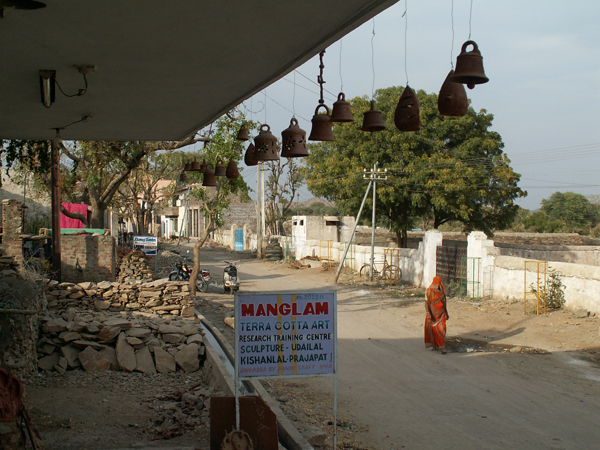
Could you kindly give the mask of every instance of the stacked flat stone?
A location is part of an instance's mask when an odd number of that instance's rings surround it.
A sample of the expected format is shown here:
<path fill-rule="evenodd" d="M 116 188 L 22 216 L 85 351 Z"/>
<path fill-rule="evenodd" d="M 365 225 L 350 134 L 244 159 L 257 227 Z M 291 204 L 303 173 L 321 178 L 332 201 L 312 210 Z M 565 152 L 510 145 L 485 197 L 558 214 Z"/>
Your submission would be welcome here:
<path fill-rule="evenodd" d="M 139 312 L 131 313 L 116 313 L 88 311 L 70 307 L 67 311 L 54 311 L 43 317 L 38 348 L 38 370 L 55 371 L 64 374 L 67 370 L 82 369 L 87 371 L 102 370 L 118 370 L 147 373 L 193 372 L 199 369 L 205 358 L 205 349 L 199 319 L 157 315 Z"/>
<path fill-rule="evenodd" d="M 121 282 L 144 281 L 153 281 L 153 271 L 145 255 L 141 250 L 137 249 L 121 259 L 118 270 L 117 281 Z"/>
<path fill-rule="evenodd" d="M 153 312 L 159 315 L 170 315 L 186 317 L 194 317 L 194 303 L 188 282 L 179 282 L 162 279 L 148 283 L 137 282 L 133 283 L 122 283 L 104 281 L 99 283 L 85 282 L 77 284 L 71 283 L 59 283 L 53 280 L 47 283 L 46 288 L 49 309 L 64 309 L 72 307 L 78 307 L 91 310 L 115 312 L 126 311 L 140 311 Z"/>
<path fill-rule="evenodd" d="M 15 260 L 14 256 L 9 256 L 4 254 L 3 248 L 0 248 L 0 277 L 9 276 L 13 276 L 18 274 L 18 265 Z"/>

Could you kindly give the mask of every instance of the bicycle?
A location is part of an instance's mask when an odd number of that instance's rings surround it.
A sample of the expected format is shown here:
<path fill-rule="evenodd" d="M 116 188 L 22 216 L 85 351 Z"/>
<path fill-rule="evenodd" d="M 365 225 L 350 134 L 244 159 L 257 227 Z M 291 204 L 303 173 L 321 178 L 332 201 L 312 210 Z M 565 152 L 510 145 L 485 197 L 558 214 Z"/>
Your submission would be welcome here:
<path fill-rule="evenodd" d="M 373 275 L 371 278 L 371 262 L 363 264 L 359 272 L 360 280 L 367 281 L 374 280 L 383 282 L 383 284 L 390 285 L 399 285 L 402 274 L 401 269 L 396 265 L 390 264 L 386 260 L 382 261 L 375 261 L 373 265 Z M 376 268 L 378 264 L 381 269 Z"/>

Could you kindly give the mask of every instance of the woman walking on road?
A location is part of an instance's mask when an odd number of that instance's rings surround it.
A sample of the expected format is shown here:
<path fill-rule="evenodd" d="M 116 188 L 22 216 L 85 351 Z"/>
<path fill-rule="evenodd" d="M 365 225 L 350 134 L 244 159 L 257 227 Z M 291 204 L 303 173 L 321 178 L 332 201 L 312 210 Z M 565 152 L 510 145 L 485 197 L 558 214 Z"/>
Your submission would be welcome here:
<path fill-rule="evenodd" d="M 432 350 L 441 350 L 441 353 L 446 353 L 445 345 L 446 327 L 446 322 L 449 318 L 446 306 L 446 299 L 445 290 L 440 277 L 436 276 L 426 292 L 426 315 L 424 331 L 425 331 L 425 348 L 433 347 Z"/>

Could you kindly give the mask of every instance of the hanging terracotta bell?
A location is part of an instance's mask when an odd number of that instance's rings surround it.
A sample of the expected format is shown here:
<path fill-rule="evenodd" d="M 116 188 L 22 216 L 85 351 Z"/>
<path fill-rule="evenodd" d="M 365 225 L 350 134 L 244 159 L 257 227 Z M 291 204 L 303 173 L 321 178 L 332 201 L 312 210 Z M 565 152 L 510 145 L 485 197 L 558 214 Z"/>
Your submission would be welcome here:
<path fill-rule="evenodd" d="M 415 92 L 407 85 L 399 100 L 398 104 L 395 111 L 394 121 L 397 129 L 404 132 L 411 131 L 419 131 L 421 123 L 419 113 L 419 101 Z"/>
<path fill-rule="evenodd" d="M 186 162 L 184 166 L 184 171 L 190 171 L 191 169 L 192 163 L 190 162 Z"/>
<path fill-rule="evenodd" d="M 255 150 L 255 159 L 258 161 L 270 161 L 279 160 L 279 154 L 278 150 L 277 139 L 270 131 L 269 125 L 263 124 L 258 136 L 254 138 Z"/>
<path fill-rule="evenodd" d="M 445 80 L 440 90 L 438 98 L 438 110 L 441 115 L 446 116 L 462 116 L 466 114 L 468 109 L 468 98 L 463 84 L 452 81 L 451 80 L 454 74 L 454 70 L 451 70 Z"/>
<path fill-rule="evenodd" d="M 237 135 L 236 140 L 243 141 L 247 141 L 249 138 L 247 130 L 245 126 L 246 125 L 242 125 L 239 130 Z"/>
<path fill-rule="evenodd" d="M 179 181 L 184 182 L 188 181 L 187 180 L 187 176 L 185 172 L 186 171 L 182 171 L 180 174 Z"/>
<path fill-rule="evenodd" d="M 306 144 L 306 132 L 298 126 L 298 122 L 296 118 L 292 118 L 290 121 L 290 126 L 282 132 L 282 148 L 281 157 L 291 158 L 294 157 L 304 157 L 309 155 Z"/>
<path fill-rule="evenodd" d="M 215 167 L 215 176 L 219 177 L 221 176 L 225 176 L 226 174 L 226 168 L 221 159 L 219 159 Z"/>
<path fill-rule="evenodd" d="M 323 104 L 319 104 L 316 109 L 313 118 L 311 119 L 312 127 L 310 135 L 308 139 L 312 141 L 333 141 L 335 140 L 332 129 L 332 125 L 330 111 L 328 107 Z M 318 113 L 319 107 L 325 107 L 326 113 L 322 114 Z"/>
<path fill-rule="evenodd" d="M 253 143 L 250 143 L 250 144 L 246 152 L 244 157 L 244 161 L 247 166 L 256 166 L 258 163 L 255 156 L 255 147 Z"/>
<path fill-rule="evenodd" d="M 371 132 L 380 131 L 385 129 L 385 124 L 383 120 L 382 112 L 374 109 L 375 107 L 375 101 L 371 99 L 370 109 L 364 113 L 363 124 L 361 128 L 362 131 Z"/>
<path fill-rule="evenodd" d="M 200 170 L 200 164 L 195 158 L 191 165 L 190 171 L 194 171 L 196 172 Z"/>
<path fill-rule="evenodd" d="M 236 162 L 232 159 L 231 159 L 228 164 L 226 170 L 226 177 L 229 179 L 234 179 L 239 177 L 239 170 L 238 170 Z"/>
<path fill-rule="evenodd" d="M 217 178 L 216 178 L 214 169 L 213 169 L 211 164 L 207 164 L 209 165 L 204 173 L 203 182 L 202 186 L 217 186 Z"/>
<path fill-rule="evenodd" d="M 450 80 L 454 82 L 466 84 L 469 89 L 473 89 L 476 84 L 483 84 L 489 81 L 488 77 L 485 75 L 483 65 L 483 59 L 477 45 L 474 41 L 469 40 L 464 43 L 461 49 L 461 53 L 457 56 L 455 74 Z M 465 51 L 468 45 L 473 45 L 473 50 L 469 52 Z"/>
<path fill-rule="evenodd" d="M 198 171 L 200 172 L 198 173 L 205 173 L 207 169 L 208 165 L 206 162 L 206 161 L 204 158 L 202 165 L 201 163 Z"/>
<path fill-rule="evenodd" d="M 353 122 L 353 117 L 351 112 L 350 103 L 345 100 L 345 94 L 342 92 L 338 95 L 338 99 L 333 105 L 331 116 L 331 122 Z"/>

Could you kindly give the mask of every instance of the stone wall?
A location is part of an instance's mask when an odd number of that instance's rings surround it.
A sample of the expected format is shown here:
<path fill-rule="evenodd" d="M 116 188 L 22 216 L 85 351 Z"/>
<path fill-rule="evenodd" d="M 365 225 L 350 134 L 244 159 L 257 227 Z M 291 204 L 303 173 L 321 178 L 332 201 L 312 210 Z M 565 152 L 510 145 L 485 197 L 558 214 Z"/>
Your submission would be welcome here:
<path fill-rule="evenodd" d="M 20 235 L 22 232 L 22 207 L 21 203 L 14 199 L 7 199 L 2 201 L 2 214 L 3 242 L 18 240 Z"/>
<path fill-rule="evenodd" d="M 109 235 L 61 235 L 62 280 L 65 281 L 75 283 L 86 281 L 115 280 L 116 272 L 116 246 L 114 237 Z"/>
<path fill-rule="evenodd" d="M 256 203 L 252 202 L 248 203 L 231 203 L 228 209 L 222 213 L 224 224 L 222 228 L 227 229 L 235 224 L 240 228 L 244 227 L 245 225 L 255 233 L 257 222 L 257 218 Z"/>

